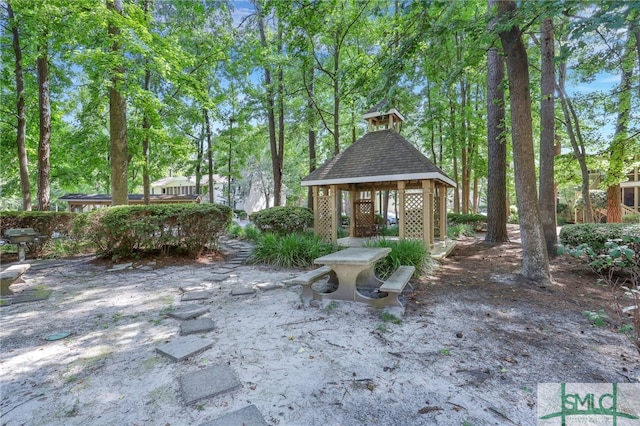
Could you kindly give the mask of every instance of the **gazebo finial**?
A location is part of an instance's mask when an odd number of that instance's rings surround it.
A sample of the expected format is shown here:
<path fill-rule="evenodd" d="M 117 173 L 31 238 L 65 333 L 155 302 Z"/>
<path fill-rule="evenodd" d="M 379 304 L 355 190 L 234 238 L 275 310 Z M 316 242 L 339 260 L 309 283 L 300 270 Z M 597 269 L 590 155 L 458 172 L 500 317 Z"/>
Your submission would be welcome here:
<path fill-rule="evenodd" d="M 383 129 L 389 129 L 400 133 L 401 128 L 401 124 L 404 120 L 404 118 L 398 110 L 394 108 L 387 109 L 390 103 L 386 99 L 381 101 L 369 110 L 363 115 L 363 119 L 368 122 L 368 131 L 375 131 Z"/>

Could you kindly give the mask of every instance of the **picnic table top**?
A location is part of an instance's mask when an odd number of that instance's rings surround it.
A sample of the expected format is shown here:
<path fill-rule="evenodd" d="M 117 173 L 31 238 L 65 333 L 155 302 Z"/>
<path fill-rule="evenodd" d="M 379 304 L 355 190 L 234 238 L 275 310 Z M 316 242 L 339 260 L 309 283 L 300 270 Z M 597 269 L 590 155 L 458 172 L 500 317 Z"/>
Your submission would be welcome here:
<path fill-rule="evenodd" d="M 314 264 L 345 264 L 360 265 L 372 263 L 387 256 L 391 252 L 391 248 L 360 248 L 352 247 L 320 257 L 314 260 Z"/>

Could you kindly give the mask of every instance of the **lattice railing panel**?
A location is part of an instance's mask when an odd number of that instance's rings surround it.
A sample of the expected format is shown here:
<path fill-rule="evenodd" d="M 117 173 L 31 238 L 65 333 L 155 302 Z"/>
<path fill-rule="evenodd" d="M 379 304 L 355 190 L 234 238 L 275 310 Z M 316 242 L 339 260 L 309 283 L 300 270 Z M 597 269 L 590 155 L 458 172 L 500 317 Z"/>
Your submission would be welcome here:
<path fill-rule="evenodd" d="M 370 200 L 359 200 L 354 203 L 355 209 L 356 236 L 358 237 L 369 236 L 375 231 L 375 224 L 374 203 Z"/>
<path fill-rule="evenodd" d="M 423 194 L 415 192 L 406 192 L 404 196 L 405 202 L 405 238 L 416 239 L 423 239 Z"/>
<path fill-rule="evenodd" d="M 330 195 L 320 195 L 317 200 L 318 216 L 318 221 L 317 228 L 318 236 L 324 240 L 328 241 L 332 241 L 332 229 L 334 221 L 333 218 L 333 213 L 331 208 Z"/>

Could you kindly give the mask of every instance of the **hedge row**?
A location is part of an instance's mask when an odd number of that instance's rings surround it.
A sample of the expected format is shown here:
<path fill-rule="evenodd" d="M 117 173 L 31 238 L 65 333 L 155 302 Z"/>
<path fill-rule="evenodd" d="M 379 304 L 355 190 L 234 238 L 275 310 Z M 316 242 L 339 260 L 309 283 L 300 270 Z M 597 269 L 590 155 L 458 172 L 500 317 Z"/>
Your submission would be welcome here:
<path fill-rule="evenodd" d="M 176 248 L 194 256 L 201 254 L 205 248 L 216 247 L 219 237 L 231 223 L 232 211 L 229 207 L 215 204 L 172 204 L 168 205 L 133 206 L 120 206 L 97 210 L 79 216 L 75 221 L 74 232 L 83 234 L 92 241 L 103 256 L 128 257 L 139 251 L 165 251 L 170 248 Z"/>
<path fill-rule="evenodd" d="M 479 214 L 466 214 L 449 212 L 447 215 L 448 222 L 453 225 L 458 224 L 469 224 L 486 223 L 487 219 L 486 216 Z"/>
<path fill-rule="evenodd" d="M 640 236 L 640 225 L 611 223 L 609 224 L 589 223 L 587 224 L 582 224 L 566 225 L 562 227 L 559 238 L 562 245 L 570 247 L 576 247 L 582 244 L 586 244 L 595 251 L 604 249 L 606 241 L 622 239 L 623 236 Z"/>

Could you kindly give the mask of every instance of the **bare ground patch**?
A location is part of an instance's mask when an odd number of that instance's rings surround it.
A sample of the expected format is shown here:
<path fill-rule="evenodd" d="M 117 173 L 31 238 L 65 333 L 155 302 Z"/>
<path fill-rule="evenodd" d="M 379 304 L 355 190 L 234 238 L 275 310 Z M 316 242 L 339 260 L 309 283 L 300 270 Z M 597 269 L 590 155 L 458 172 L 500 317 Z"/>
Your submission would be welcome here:
<path fill-rule="evenodd" d="M 269 425 L 354 425 L 536 424 L 536 386 L 543 382 L 639 382 L 640 360 L 630 343 L 618 333 L 613 318 L 605 328 L 594 328 L 580 312 L 609 308 L 606 290 L 595 285 L 595 276 L 575 261 L 563 258 L 552 261 L 554 284 L 542 287 L 518 278 L 519 244 L 488 245 L 477 239 L 464 239 L 436 273 L 415 283 L 401 324 L 389 321 L 377 310 L 354 302 L 324 303 L 317 307 L 301 305 L 298 286 L 258 292 L 247 296 L 231 296 L 232 289 L 266 283 L 281 283 L 299 272 L 255 266 L 240 266 L 222 282 L 210 279 L 225 264 L 215 256 L 195 263 L 143 259 L 134 269 L 107 273 L 111 265 L 79 259 L 35 264 L 26 276 L 28 283 L 13 286 L 16 290 L 41 285 L 54 290 L 48 299 L 0 308 L 2 341 L 0 355 L 1 423 L 8 425 L 197 425 L 254 403 Z M 205 290 L 212 294 L 207 300 L 189 303 L 208 309 L 217 329 L 202 336 L 215 342 L 212 348 L 178 364 L 156 353 L 155 347 L 178 336 L 180 322 L 165 314 L 186 304 L 180 300 L 184 291 Z M 177 379 L 182 375 L 220 363 L 231 366 L 243 386 L 237 391 L 189 405 L 183 403 Z M 72 332 L 68 338 L 50 342 L 43 338 L 60 331 Z"/>

